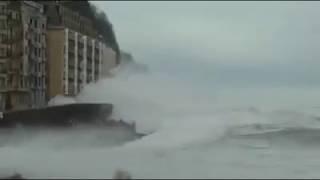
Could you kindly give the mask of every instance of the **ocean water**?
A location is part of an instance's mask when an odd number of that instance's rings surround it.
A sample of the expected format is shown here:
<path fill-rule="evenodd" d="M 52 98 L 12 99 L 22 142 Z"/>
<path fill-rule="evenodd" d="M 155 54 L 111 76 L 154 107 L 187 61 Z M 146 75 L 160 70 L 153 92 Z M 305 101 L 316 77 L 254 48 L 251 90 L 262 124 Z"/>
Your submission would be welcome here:
<path fill-rule="evenodd" d="M 158 72 L 142 72 L 136 73 L 128 67 L 115 71 L 117 77 L 110 79 L 104 79 L 95 84 L 89 84 L 76 99 L 66 99 L 59 97 L 51 101 L 51 104 L 86 102 L 112 102 L 115 106 L 114 118 L 136 123 L 138 132 L 150 134 L 140 139 L 132 140 L 126 132 L 115 131 L 108 129 L 92 127 L 77 127 L 71 130 L 33 129 L 28 129 L 21 127 L 14 130 L 1 130 L 0 135 L 0 176 L 5 176 L 17 172 L 28 178 L 111 178 L 116 169 L 123 169 L 129 172 L 133 178 L 319 178 L 320 174 L 318 170 L 320 163 L 319 155 L 320 145 L 320 102 L 317 101 L 319 88 L 306 88 L 272 87 L 231 88 L 215 87 L 211 88 L 195 87 L 187 83 L 183 83 L 167 74 Z"/>

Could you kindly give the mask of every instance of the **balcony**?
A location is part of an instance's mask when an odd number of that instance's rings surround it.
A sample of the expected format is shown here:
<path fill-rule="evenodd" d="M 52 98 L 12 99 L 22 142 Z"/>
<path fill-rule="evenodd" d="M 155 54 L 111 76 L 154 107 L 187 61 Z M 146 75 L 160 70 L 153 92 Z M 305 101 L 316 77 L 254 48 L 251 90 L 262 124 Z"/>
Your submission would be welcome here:
<path fill-rule="evenodd" d="M 78 43 L 78 47 L 79 49 L 83 49 L 84 47 L 83 39 L 79 39 Z"/>
<path fill-rule="evenodd" d="M 85 75 L 84 72 L 81 72 L 81 74 L 80 72 L 78 76 L 80 80 L 84 80 L 85 79 Z"/>
<path fill-rule="evenodd" d="M 13 92 L 11 91 L 18 92 L 28 92 L 31 90 L 25 87 L 22 87 L 16 84 L 12 85 L 14 84 L 11 84 L 4 88 L 2 88 L 2 91 L 11 92 L 9 91 Z"/>
<path fill-rule="evenodd" d="M 73 46 L 68 46 L 68 52 L 74 54 L 75 52 L 75 47 Z"/>
<path fill-rule="evenodd" d="M 70 95 L 74 95 L 74 86 L 70 86 L 69 84 L 68 89 L 68 94 Z"/>
<path fill-rule="evenodd" d="M 87 72 L 90 73 L 92 72 L 92 66 L 90 65 L 91 66 L 87 66 Z"/>
<path fill-rule="evenodd" d="M 7 20 L 8 18 L 7 14 L 6 13 L 0 12 L 0 20 Z"/>
<path fill-rule="evenodd" d="M 99 48 L 97 47 L 95 47 L 95 54 L 98 55 L 99 53 Z"/>
<path fill-rule="evenodd" d="M 5 70 L 1 70 L 0 73 L 0 78 L 7 77 L 7 71 Z"/>
<path fill-rule="evenodd" d="M 83 69 L 84 67 L 84 61 L 79 61 L 78 63 L 80 64 L 78 64 L 80 69 Z"/>
<path fill-rule="evenodd" d="M 99 43 L 96 39 L 95 42 L 95 47 L 99 47 Z"/>
<path fill-rule="evenodd" d="M 82 58 L 83 56 L 83 48 L 82 50 L 78 49 L 78 56 L 79 54 Z"/>
<path fill-rule="evenodd" d="M 73 71 L 69 71 L 68 75 L 68 79 L 73 80 L 74 80 L 75 76 L 75 72 Z"/>
<path fill-rule="evenodd" d="M 74 33 L 69 31 L 68 34 L 68 39 L 74 41 L 75 39 L 75 34 Z"/>
<path fill-rule="evenodd" d="M 46 75 L 47 74 L 45 69 L 44 68 L 41 72 L 41 76 L 45 77 Z"/>
<path fill-rule="evenodd" d="M 1 43 L 6 44 L 11 44 L 21 42 L 23 41 L 23 36 L 21 35 L 17 35 L 13 36 L 14 37 L 10 36 L 12 37 L 6 36 L 2 39 Z"/>
<path fill-rule="evenodd" d="M 74 68 L 75 67 L 75 63 L 74 60 L 69 60 L 68 63 L 68 67 L 70 68 Z"/>
<path fill-rule="evenodd" d="M 40 77 L 44 76 L 43 75 L 42 71 L 38 71 L 40 72 L 37 72 L 37 76 Z"/>
<path fill-rule="evenodd" d="M 8 74 L 19 74 L 20 72 L 20 68 L 9 68 L 7 71 Z"/>
<path fill-rule="evenodd" d="M 9 61 L 11 59 L 9 57 L 5 56 L 0 56 L 0 64 L 3 64 Z"/>

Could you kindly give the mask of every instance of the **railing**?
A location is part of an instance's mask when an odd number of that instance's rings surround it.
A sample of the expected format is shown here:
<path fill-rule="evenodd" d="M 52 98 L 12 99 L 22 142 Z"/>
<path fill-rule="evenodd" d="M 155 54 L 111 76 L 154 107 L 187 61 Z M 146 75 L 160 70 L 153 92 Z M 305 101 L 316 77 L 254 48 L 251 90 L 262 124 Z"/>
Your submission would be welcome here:
<path fill-rule="evenodd" d="M 82 70 L 84 67 L 84 61 L 79 61 L 79 66 Z"/>
<path fill-rule="evenodd" d="M 68 65 L 69 67 L 74 68 L 75 66 L 75 61 L 70 59 L 69 58 Z"/>
<path fill-rule="evenodd" d="M 75 77 L 74 72 L 75 71 L 69 71 L 68 75 L 68 79 L 74 80 Z"/>

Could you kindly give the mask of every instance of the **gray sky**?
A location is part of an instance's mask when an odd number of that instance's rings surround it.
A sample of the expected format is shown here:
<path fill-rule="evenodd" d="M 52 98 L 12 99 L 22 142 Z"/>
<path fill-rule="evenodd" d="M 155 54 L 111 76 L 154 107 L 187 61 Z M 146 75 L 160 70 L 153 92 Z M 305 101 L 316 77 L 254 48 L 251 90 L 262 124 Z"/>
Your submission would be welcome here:
<path fill-rule="evenodd" d="M 179 2 L 169 1 L 157 2 L 135 1 L 131 2 L 121 1 L 96 1 L 97 5 L 106 12 L 115 29 L 121 48 L 132 53 L 138 61 L 142 61 L 159 68 L 165 68 L 169 71 L 181 70 L 177 74 L 183 76 L 188 75 L 192 78 L 198 79 L 213 76 L 220 82 L 242 82 L 246 81 L 250 83 L 291 84 L 315 85 L 320 84 L 319 78 L 320 60 L 320 2 L 277 2 L 273 1 L 259 2 L 216 2 L 205 1 L 199 2 L 193 1 Z"/>

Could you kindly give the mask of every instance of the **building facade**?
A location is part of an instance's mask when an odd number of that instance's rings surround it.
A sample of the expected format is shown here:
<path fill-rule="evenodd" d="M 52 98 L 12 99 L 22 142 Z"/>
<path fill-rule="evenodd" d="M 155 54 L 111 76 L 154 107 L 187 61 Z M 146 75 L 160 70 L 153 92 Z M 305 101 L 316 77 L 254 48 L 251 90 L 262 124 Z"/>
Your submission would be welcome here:
<path fill-rule="evenodd" d="M 6 111 L 41 107 L 46 105 L 49 99 L 57 95 L 76 96 L 86 84 L 95 82 L 103 76 L 107 75 L 110 69 L 117 65 L 116 54 L 111 48 L 102 41 L 93 25 L 93 21 L 66 7 L 62 1 L 0 1 L 0 111 Z"/>
<path fill-rule="evenodd" d="M 1 111 L 7 110 L 20 109 L 43 106 L 46 102 L 46 18 L 43 13 L 43 5 L 31 1 L 1 1 L 0 4 L 0 82 L 0 107 Z"/>
<path fill-rule="evenodd" d="M 86 84 L 97 81 L 101 77 L 102 69 L 103 43 L 98 40 L 64 27 L 50 27 L 48 30 L 48 50 L 49 84 L 49 97 L 51 98 L 57 95 L 76 96 Z"/>
<path fill-rule="evenodd" d="M 81 15 L 78 13 L 67 8 L 62 3 L 50 2 L 45 3 L 45 13 L 48 19 L 48 23 L 47 34 L 49 79 L 48 92 L 49 98 L 52 98 L 58 95 L 75 96 L 79 93 L 86 84 L 94 82 L 101 78 L 102 73 L 113 67 L 116 61 L 113 50 L 106 45 L 99 37 L 90 19 Z"/>

